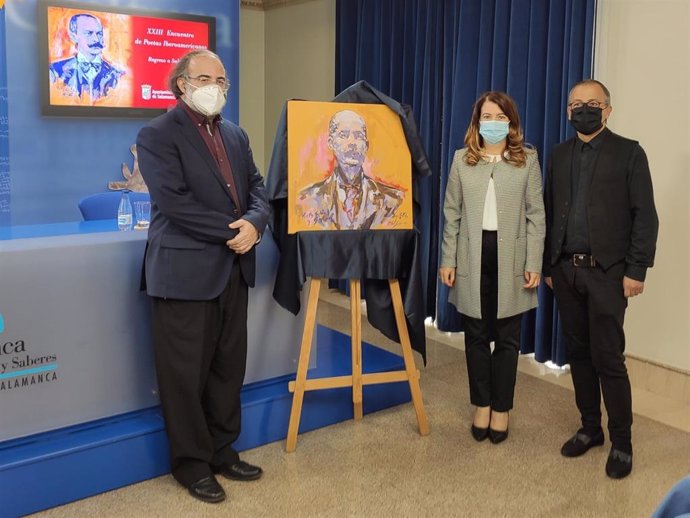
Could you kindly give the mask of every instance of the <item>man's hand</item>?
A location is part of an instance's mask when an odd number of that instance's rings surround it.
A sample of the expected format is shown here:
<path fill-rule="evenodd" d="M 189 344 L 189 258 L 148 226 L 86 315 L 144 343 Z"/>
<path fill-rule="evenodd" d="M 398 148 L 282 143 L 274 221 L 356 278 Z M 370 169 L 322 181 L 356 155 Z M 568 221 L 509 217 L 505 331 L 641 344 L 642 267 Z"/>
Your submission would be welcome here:
<path fill-rule="evenodd" d="M 539 284 L 540 278 L 540 274 L 535 272 L 529 272 L 525 271 L 524 273 L 525 283 L 522 288 L 529 289 L 537 288 Z"/>
<path fill-rule="evenodd" d="M 229 228 L 238 230 L 238 234 L 232 239 L 226 242 L 228 247 L 238 254 L 243 254 L 248 252 L 256 243 L 258 239 L 258 232 L 252 223 L 243 219 L 239 219 L 229 225 Z"/>
<path fill-rule="evenodd" d="M 445 285 L 449 287 L 453 287 L 455 281 L 455 277 L 456 269 L 452 267 L 439 267 L 439 275 L 441 282 Z"/>
<path fill-rule="evenodd" d="M 624 275 L 623 282 L 624 296 L 627 298 L 633 297 L 643 293 L 644 287 L 644 282 L 638 281 L 630 278 Z"/>
<path fill-rule="evenodd" d="M 552 276 L 548 276 L 543 279 L 548 287 L 553 290 Z"/>

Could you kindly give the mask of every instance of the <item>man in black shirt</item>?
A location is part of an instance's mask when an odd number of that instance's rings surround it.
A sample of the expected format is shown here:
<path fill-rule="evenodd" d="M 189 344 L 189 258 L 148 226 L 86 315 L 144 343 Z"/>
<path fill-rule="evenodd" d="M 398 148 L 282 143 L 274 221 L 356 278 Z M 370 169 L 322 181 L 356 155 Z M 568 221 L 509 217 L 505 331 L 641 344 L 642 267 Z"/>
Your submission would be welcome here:
<path fill-rule="evenodd" d="M 592 447 L 604 444 L 600 407 L 602 394 L 609 418 L 608 429 L 612 445 L 606 466 L 607 476 L 622 479 L 632 470 L 631 426 L 632 422 L 631 390 L 624 357 L 625 340 L 623 322 L 628 299 L 643 293 L 646 269 L 653 265 L 658 227 L 650 173 L 646 155 L 638 143 L 615 134 L 605 127 L 612 110 L 608 88 L 596 80 L 584 80 L 570 90 L 567 114 L 578 136 L 555 146 L 549 162 L 545 192 L 547 231 L 543 269 L 546 283 L 554 290 L 566 339 L 577 405 L 582 417 L 582 428 L 562 446 L 561 453 L 567 457 L 581 456 Z"/>

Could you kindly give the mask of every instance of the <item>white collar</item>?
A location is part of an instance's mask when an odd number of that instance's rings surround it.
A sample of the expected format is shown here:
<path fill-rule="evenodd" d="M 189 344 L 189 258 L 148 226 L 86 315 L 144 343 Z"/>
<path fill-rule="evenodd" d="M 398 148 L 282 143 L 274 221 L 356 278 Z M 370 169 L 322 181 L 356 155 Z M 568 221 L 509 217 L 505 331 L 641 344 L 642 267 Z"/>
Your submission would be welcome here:
<path fill-rule="evenodd" d="M 506 151 L 504 151 L 502 155 L 500 154 L 484 154 L 482 155 L 482 159 L 489 163 L 494 163 L 502 161 L 505 157 L 506 160 L 509 156 L 507 149 Z"/>
<path fill-rule="evenodd" d="M 101 64 L 102 62 L 102 56 L 98 56 L 94 59 L 93 60 L 89 60 L 85 55 L 80 52 L 78 52 L 76 58 L 77 56 L 77 62 L 87 62 L 97 64 Z"/>

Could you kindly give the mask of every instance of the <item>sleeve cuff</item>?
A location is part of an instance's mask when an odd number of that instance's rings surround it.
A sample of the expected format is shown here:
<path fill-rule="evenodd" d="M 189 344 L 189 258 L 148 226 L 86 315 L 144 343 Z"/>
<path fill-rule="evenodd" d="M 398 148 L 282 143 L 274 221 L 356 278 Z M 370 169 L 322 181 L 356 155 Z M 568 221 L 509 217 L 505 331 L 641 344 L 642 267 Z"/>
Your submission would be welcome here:
<path fill-rule="evenodd" d="M 456 257 L 445 256 L 441 258 L 440 265 L 438 266 L 449 267 L 456 267 Z"/>
<path fill-rule="evenodd" d="M 646 274 L 647 268 L 643 266 L 640 266 L 628 264 L 627 263 L 625 271 L 625 276 L 638 281 L 643 282 L 645 281 Z"/>

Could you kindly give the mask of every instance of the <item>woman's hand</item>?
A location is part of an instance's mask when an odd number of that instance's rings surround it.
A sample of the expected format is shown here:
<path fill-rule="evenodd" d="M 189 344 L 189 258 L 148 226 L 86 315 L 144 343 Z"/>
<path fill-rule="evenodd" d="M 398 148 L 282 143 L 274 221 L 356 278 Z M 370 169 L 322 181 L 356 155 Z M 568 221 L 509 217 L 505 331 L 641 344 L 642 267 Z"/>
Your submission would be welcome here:
<path fill-rule="evenodd" d="M 449 287 L 454 287 L 456 269 L 452 267 L 439 267 L 439 275 L 441 282 L 445 285 Z"/>
<path fill-rule="evenodd" d="M 538 273 L 524 271 L 524 277 L 526 282 L 522 287 L 526 289 L 530 289 L 537 288 L 539 284 L 540 280 L 540 274 Z"/>

